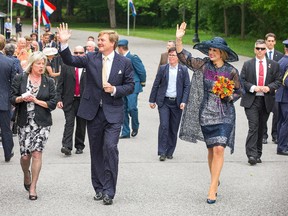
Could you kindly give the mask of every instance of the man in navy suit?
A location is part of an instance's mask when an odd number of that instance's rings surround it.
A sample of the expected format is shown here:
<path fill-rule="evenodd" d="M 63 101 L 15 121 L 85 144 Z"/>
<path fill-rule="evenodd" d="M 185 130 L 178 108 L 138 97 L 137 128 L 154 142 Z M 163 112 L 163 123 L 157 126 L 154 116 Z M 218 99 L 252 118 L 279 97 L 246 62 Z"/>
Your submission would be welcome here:
<path fill-rule="evenodd" d="M 279 64 L 276 62 L 265 57 L 266 49 L 266 45 L 264 40 L 258 39 L 255 44 L 254 50 L 255 54 L 255 58 L 249 60 L 244 63 L 240 76 L 243 81 L 245 93 L 242 98 L 240 105 L 244 107 L 246 116 L 247 116 L 249 128 L 248 134 L 246 140 L 246 154 L 248 158 L 248 162 L 252 165 L 256 165 L 257 163 L 261 163 L 262 149 L 263 132 L 264 126 L 268 119 L 274 105 L 274 100 L 275 92 L 281 84 L 279 69 Z"/>
<path fill-rule="evenodd" d="M 265 35 L 265 41 L 267 48 L 266 54 L 266 58 L 273 60 L 277 62 L 283 57 L 283 54 L 279 51 L 275 49 L 276 41 L 276 35 L 273 33 L 269 33 Z M 277 132 L 278 112 L 278 106 L 277 102 L 274 102 L 274 106 L 272 110 L 273 113 L 272 124 L 271 132 L 272 140 L 276 145 L 277 143 Z M 267 130 L 268 132 L 267 124 L 267 122 L 264 127 L 264 132 L 262 144 L 267 144 L 268 135 Z"/>
<path fill-rule="evenodd" d="M 278 138 L 277 150 L 277 154 L 282 155 L 288 156 L 288 138 L 287 134 L 288 128 L 288 71 L 288 40 L 284 40 L 286 41 L 283 41 L 285 54 L 278 62 L 280 66 L 281 77 L 283 77 L 281 86 L 277 91 L 275 96 L 275 100 L 278 104 L 279 112 L 279 116 L 277 129 L 278 133 L 277 140 Z"/>
<path fill-rule="evenodd" d="M 6 163 L 7 161 L 8 163 L 13 156 L 14 156 L 13 149 L 14 145 L 11 128 L 10 129 L 11 115 L 11 106 L 10 102 L 11 90 L 11 84 L 14 77 L 16 73 L 15 66 L 13 60 L 5 56 L 2 51 L 4 49 L 6 41 L 4 35 L 0 34 L 0 66 L 1 64 L 0 71 L 0 125 L 2 142 L 4 153 Z"/>
<path fill-rule="evenodd" d="M 150 106 L 153 109 L 158 105 L 159 114 L 160 118 L 160 122 L 158 136 L 158 155 L 160 155 L 159 161 L 165 161 L 165 159 L 173 159 L 173 154 L 175 150 L 177 141 L 177 135 L 181 118 L 182 112 L 186 105 L 188 100 L 190 81 L 187 67 L 182 65 L 178 64 L 178 59 L 175 47 L 171 47 L 168 51 L 169 64 L 161 65 L 158 71 L 154 82 L 152 88 L 149 100 Z"/>
<path fill-rule="evenodd" d="M 132 93 L 134 89 L 133 74 L 133 68 L 130 60 L 116 53 L 115 50 L 119 37 L 117 32 L 111 30 L 101 31 L 98 35 L 98 44 L 99 52 L 90 52 L 83 56 L 72 56 L 68 46 L 68 41 L 71 36 L 71 32 L 68 28 L 68 24 L 63 24 L 58 28 L 59 36 L 59 40 L 61 43 L 61 50 L 60 54 L 65 64 L 81 68 L 86 68 L 86 77 L 87 81 L 82 96 L 78 112 L 78 116 L 87 120 L 87 128 L 90 148 L 91 162 L 91 172 L 92 184 L 96 193 L 94 200 L 103 200 L 103 205 L 112 205 L 116 190 L 116 185 L 118 173 L 118 144 L 121 127 L 123 120 L 123 97 Z"/>
<path fill-rule="evenodd" d="M 146 71 L 144 66 L 140 58 L 136 55 L 132 55 L 129 50 L 128 47 L 128 40 L 124 39 L 118 41 L 118 53 L 130 59 L 134 70 L 134 80 L 135 84 L 133 93 L 129 95 L 124 97 L 124 120 L 121 134 L 120 138 L 130 138 L 129 115 L 131 116 L 131 120 L 132 130 L 131 136 L 134 137 L 138 134 L 139 124 L 138 113 L 138 109 L 137 105 L 138 101 L 138 97 L 139 93 L 143 91 L 143 87 L 145 86 L 146 78 Z"/>
<path fill-rule="evenodd" d="M 76 149 L 76 154 L 82 154 L 85 147 L 84 140 L 85 142 L 86 124 L 86 120 L 78 116 L 77 115 L 80 103 L 80 100 L 84 90 L 86 79 L 86 75 L 85 68 L 77 68 L 63 64 L 57 87 L 57 108 L 63 109 L 65 117 L 65 123 L 63 136 L 62 141 L 62 145 L 61 152 L 67 155 L 71 155 L 71 151 L 73 147 L 73 136 L 75 121 L 76 120 L 75 140 L 74 144 Z M 74 56 L 84 56 L 85 54 L 84 47 L 80 46 L 76 46 L 73 51 Z"/>

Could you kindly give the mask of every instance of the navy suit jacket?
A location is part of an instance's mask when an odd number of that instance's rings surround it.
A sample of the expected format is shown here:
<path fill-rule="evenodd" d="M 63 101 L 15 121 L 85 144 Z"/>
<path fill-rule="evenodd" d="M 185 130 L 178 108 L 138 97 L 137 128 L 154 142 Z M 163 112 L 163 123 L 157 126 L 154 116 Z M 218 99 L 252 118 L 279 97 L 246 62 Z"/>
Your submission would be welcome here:
<path fill-rule="evenodd" d="M 134 89 L 133 72 L 131 61 L 127 58 L 116 53 L 113 60 L 112 66 L 108 80 L 110 84 L 116 87 L 116 94 L 113 96 L 109 93 L 104 92 L 102 85 L 102 53 L 98 52 L 90 52 L 83 56 L 72 56 L 70 51 L 68 47 L 60 53 L 64 63 L 72 66 L 82 68 L 86 68 L 86 77 L 87 81 L 81 99 L 80 105 L 78 111 L 78 116 L 87 120 L 93 120 L 98 112 L 100 101 L 102 101 L 102 107 L 106 118 L 109 123 L 121 123 L 123 119 L 124 110 L 122 97 L 128 95 L 132 93 Z"/>
<path fill-rule="evenodd" d="M 129 50 L 126 56 L 126 57 L 130 59 L 134 70 L 134 83 L 135 81 L 134 92 L 132 93 L 139 93 L 143 91 L 143 86 L 142 88 L 141 82 L 146 82 L 146 71 L 144 66 L 140 58 L 136 55 L 132 55 Z"/>
<path fill-rule="evenodd" d="M 62 101 L 63 103 L 63 110 L 65 111 L 69 111 L 72 107 L 73 102 L 74 98 L 74 94 L 76 82 L 75 71 L 75 67 L 70 66 L 63 64 L 62 68 L 61 69 L 61 73 L 59 77 L 59 79 L 57 87 L 57 102 Z M 86 70 L 87 69 L 83 68 L 80 79 L 80 97 L 82 96 L 84 89 L 86 81 Z"/>
<path fill-rule="evenodd" d="M 288 103 L 288 77 L 286 77 L 286 78 L 283 82 L 282 80 L 282 85 L 280 87 L 277 91 L 275 97 L 275 101 L 277 102 Z M 280 70 L 281 77 L 283 77 L 285 73 L 288 69 L 288 56 L 286 55 L 285 55 L 279 60 Z"/>
<path fill-rule="evenodd" d="M 150 103 L 155 103 L 159 106 L 157 107 L 162 107 L 164 102 L 166 92 L 168 87 L 169 75 L 169 64 L 165 64 L 167 65 L 161 65 L 158 71 L 154 82 L 152 88 L 149 100 Z M 190 81 L 187 67 L 182 65 L 178 64 L 178 69 L 176 85 L 177 98 L 176 100 L 178 107 L 179 107 L 181 103 L 183 103 L 187 104 L 189 93 L 190 85 Z"/>
<path fill-rule="evenodd" d="M 253 59 L 246 61 L 243 66 L 242 69 L 240 76 L 243 82 L 245 91 L 246 92 L 242 97 L 240 105 L 246 108 L 250 108 L 252 105 L 256 96 L 256 92 L 251 93 L 250 88 L 254 85 L 258 86 L 257 85 L 256 66 L 256 58 L 253 58 Z M 267 112 L 271 112 L 274 105 L 274 101 L 275 91 L 279 88 L 281 84 L 281 80 L 279 68 L 279 64 L 273 60 L 267 59 L 267 72 L 264 85 L 269 87 L 270 89 L 269 93 L 264 93 L 264 97 L 266 109 Z"/>
<path fill-rule="evenodd" d="M 11 93 L 11 86 L 13 79 L 16 74 L 15 65 L 12 59 L 11 59 L 7 57 L 2 53 L 0 51 L 0 110 L 3 111 L 7 111 L 11 109 L 10 99 Z"/>
<path fill-rule="evenodd" d="M 283 57 L 283 53 L 281 53 L 281 52 L 274 49 L 274 53 L 272 59 L 273 60 L 277 62 Z M 266 58 L 268 58 L 268 57 L 269 53 L 268 55 L 269 51 L 267 51 L 266 54 Z"/>

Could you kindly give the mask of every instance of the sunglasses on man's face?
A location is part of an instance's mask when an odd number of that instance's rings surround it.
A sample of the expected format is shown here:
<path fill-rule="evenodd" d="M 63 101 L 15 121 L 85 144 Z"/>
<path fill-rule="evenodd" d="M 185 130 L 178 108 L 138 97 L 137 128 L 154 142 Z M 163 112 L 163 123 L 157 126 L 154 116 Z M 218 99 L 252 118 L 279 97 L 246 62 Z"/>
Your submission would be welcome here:
<path fill-rule="evenodd" d="M 74 52 L 75 55 L 80 54 L 84 54 L 84 52 Z"/>
<path fill-rule="evenodd" d="M 265 50 L 267 49 L 265 48 L 259 47 L 255 47 L 255 49 L 259 51 L 260 50 L 264 51 Z"/>

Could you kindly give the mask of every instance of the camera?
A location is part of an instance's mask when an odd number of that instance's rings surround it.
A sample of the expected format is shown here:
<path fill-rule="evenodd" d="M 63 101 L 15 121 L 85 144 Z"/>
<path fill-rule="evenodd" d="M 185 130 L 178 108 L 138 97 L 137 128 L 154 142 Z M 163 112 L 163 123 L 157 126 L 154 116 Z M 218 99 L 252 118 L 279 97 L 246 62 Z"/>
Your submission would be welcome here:
<path fill-rule="evenodd" d="M 49 41 L 51 42 L 53 39 L 54 41 L 55 35 L 56 34 L 53 34 L 49 35 Z"/>

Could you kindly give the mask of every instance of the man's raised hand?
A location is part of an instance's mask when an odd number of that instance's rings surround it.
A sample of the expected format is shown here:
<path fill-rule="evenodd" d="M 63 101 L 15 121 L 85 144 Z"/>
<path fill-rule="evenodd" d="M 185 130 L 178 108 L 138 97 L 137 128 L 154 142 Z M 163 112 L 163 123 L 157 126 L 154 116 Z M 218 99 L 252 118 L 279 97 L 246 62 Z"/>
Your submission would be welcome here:
<path fill-rule="evenodd" d="M 69 39 L 71 36 L 71 30 L 68 29 L 68 24 L 66 23 L 62 23 L 58 28 L 57 26 L 58 34 L 58 38 L 59 42 L 63 44 L 67 43 Z"/>

